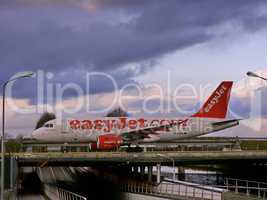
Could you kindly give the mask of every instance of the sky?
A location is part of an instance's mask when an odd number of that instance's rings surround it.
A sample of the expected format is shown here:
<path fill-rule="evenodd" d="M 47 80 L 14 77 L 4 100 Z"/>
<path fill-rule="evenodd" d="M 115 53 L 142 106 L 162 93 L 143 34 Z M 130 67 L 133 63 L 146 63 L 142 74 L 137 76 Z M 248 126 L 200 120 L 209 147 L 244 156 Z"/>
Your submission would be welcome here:
<path fill-rule="evenodd" d="M 2 83 L 21 71 L 34 71 L 37 75 L 30 79 L 22 79 L 15 82 L 7 95 L 9 101 L 15 103 L 17 107 L 30 110 L 39 109 L 38 111 L 26 113 L 18 113 L 13 106 L 8 105 L 7 112 L 7 129 L 10 134 L 29 134 L 43 110 L 59 111 L 64 107 L 71 109 L 81 102 L 90 99 L 90 106 L 82 104 L 77 111 L 71 113 L 61 112 L 58 117 L 73 117 L 104 116 L 112 107 L 110 101 L 123 89 L 124 94 L 128 97 L 123 100 L 123 104 L 132 116 L 180 116 L 184 114 L 192 114 L 219 83 L 224 80 L 231 80 L 235 83 L 231 100 L 229 117 L 238 117 L 247 119 L 241 126 L 218 134 L 229 136 L 248 136 L 267 137 L 267 121 L 266 88 L 267 84 L 262 81 L 246 77 L 246 71 L 254 71 L 262 75 L 267 75 L 267 61 L 266 57 L 267 47 L 267 2 L 263 0 L 237 0 L 233 1 L 213 0 L 198 1 L 194 0 L 170 0 L 166 1 L 158 0 L 61 0 L 57 1 L 51 0 L 38 1 L 34 0 L 1 0 L 0 5 L 0 82 Z M 161 101 L 165 105 L 176 95 L 174 91 L 178 87 L 187 85 L 194 86 L 197 95 L 192 95 L 192 91 L 187 86 L 180 90 L 180 98 L 176 99 L 185 112 L 179 113 L 171 104 L 170 109 L 156 110 Z M 145 98 L 150 98 L 148 105 L 156 112 L 148 113 L 143 110 L 143 103 Z M 158 85 L 162 88 L 163 94 L 159 97 Z M 88 73 L 92 81 L 88 85 Z M 207 88 L 205 92 L 201 92 L 202 87 Z M 136 97 L 141 90 L 142 96 Z M 111 80 L 116 81 L 116 88 Z M 115 102 L 113 106 L 117 106 L 119 102 Z"/>

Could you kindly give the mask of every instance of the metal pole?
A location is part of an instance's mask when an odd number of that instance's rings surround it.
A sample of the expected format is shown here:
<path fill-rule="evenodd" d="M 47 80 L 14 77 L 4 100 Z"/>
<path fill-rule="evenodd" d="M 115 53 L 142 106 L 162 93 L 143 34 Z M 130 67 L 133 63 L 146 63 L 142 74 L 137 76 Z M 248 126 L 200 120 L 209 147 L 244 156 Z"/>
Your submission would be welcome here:
<path fill-rule="evenodd" d="M 246 191 L 248 197 L 249 195 L 249 185 L 247 180 L 246 182 Z"/>
<path fill-rule="evenodd" d="M 249 76 L 262 79 L 262 80 L 267 81 L 267 78 L 264 77 L 253 72 L 247 72 L 247 76 Z"/>
<path fill-rule="evenodd" d="M 2 89 L 3 89 L 2 104 L 2 132 L 1 149 L 1 199 L 3 200 L 4 198 L 4 186 L 5 188 L 4 179 L 4 167 L 5 151 L 5 146 L 4 142 L 5 132 L 5 90 L 7 82 L 5 82 Z"/>
<path fill-rule="evenodd" d="M 267 79 L 263 77 L 259 76 L 259 78 L 265 81 L 267 81 Z"/>
<path fill-rule="evenodd" d="M 24 72 L 19 76 L 15 77 L 11 79 L 10 79 L 3 84 L 3 88 L 2 105 L 2 132 L 1 149 L 1 200 L 4 200 L 4 190 L 5 186 L 4 179 L 4 170 L 5 164 L 4 166 L 5 152 L 5 145 L 4 141 L 5 135 L 5 92 L 6 86 L 9 82 L 14 81 L 21 78 L 25 78 L 33 76 L 34 73 L 32 72 Z"/>

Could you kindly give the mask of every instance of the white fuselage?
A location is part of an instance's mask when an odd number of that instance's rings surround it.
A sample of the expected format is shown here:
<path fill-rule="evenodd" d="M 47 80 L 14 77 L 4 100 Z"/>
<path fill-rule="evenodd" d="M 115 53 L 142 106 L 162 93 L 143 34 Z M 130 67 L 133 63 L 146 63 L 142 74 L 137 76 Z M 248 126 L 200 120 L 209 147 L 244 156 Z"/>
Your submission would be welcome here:
<path fill-rule="evenodd" d="M 92 142 L 96 142 L 99 136 L 109 134 L 121 135 L 124 133 L 135 134 L 135 132 L 144 131 L 147 136 L 137 142 L 147 142 L 168 141 L 187 138 L 194 137 L 210 133 L 216 131 L 224 129 L 224 127 L 215 129 L 212 124 L 215 122 L 219 122 L 223 119 L 205 118 L 198 118 L 194 117 L 190 118 L 170 118 L 166 119 L 152 118 L 139 118 L 117 117 L 113 117 L 109 118 L 105 117 L 106 118 L 80 119 L 69 119 L 61 121 L 53 120 L 46 122 L 44 126 L 36 130 L 32 133 L 32 137 L 38 140 L 47 141 L 74 142 L 72 141 Z M 174 124 L 176 125 L 149 133 L 149 128 L 157 127 L 165 125 Z"/>

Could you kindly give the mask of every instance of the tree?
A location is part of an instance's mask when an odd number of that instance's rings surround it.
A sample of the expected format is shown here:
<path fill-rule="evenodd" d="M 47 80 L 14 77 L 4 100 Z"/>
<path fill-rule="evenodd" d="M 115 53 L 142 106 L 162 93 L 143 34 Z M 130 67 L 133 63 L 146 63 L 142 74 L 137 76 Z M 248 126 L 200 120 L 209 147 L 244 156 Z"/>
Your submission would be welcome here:
<path fill-rule="evenodd" d="M 20 140 L 16 139 L 9 139 L 6 143 L 5 145 L 6 151 L 7 152 L 9 153 L 20 152 L 21 148 L 22 148 L 22 144 Z"/>
<path fill-rule="evenodd" d="M 115 108 L 115 109 L 110 111 L 106 116 L 107 117 L 128 117 L 129 116 L 127 112 L 122 109 L 123 108 L 117 107 L 119 108 Z"/>
<path fill-rule="evenodd" d="M 40 118 L 37 123 L 35 129 L 37 129 L 43 126 L 46 122 L 51 120 L 56 119 L 56 117 L 54 113 L 45 112 Z"/>

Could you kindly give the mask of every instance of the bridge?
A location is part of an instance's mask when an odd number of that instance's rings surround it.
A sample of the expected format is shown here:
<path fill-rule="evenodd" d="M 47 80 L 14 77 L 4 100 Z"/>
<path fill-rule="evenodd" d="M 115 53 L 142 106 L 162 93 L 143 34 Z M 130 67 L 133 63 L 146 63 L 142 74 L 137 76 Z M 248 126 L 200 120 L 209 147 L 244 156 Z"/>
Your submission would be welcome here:
<path fill-rule="evenodd" d="M 88 166 L 106 170 L 111 169 L 114 173 L 120 172 L 142 180 L 151 185 L 162 183 L 162 179 L 163 175 L 161 170 L 162 166 L 173 166 L 177 167 L 178 171 L 176 175 L 183 174 L 184 170 L 183 166 L 207 165 L 226 165 L 236 167 L 240 170 L 244 169 L 249 170 L 246 166 L 263 166 L 267 164 L 267 155 L 266 140 L 258 141 L 250 141 L 242 140 L 241 149 L 234 138 L 230 140 L 220 140 L 213 144 L 214 140 L 204 138 L 198 141 L 194 140 L 190 141 L 184 141 L 178 144 L 174 143 L 170 144 L 165 149 L 165 144 L 161 144 L 161 146 L 148 148 L 143 152 L 126 152 L 122 151 L 104 152 L 94 152 L 88 151 L 82 152 L 81 144 L 77 144 L 77 149 L 74 148 L 75 152 L 62 152 L 58 151 L 54 152 L 32 152 L 6 153 L 5 182 L 6 189 L 13 189 L 17 187 L 17 177 L 25 167 L 31 167 L 32 169 L 44 171 L 48 168 L 57 170 L 57 167 L 70 168 L 74 167 L 81 168 Z M 38 144 L 28 142 L 25 146 L 34 146 L 38 147 L 38 145 L 52 147 L 59 145 L 57 144 Z M 265 195 L 265 187 L 263 192 L 259 192 Z M 122 190 L 127 192 L 124 186 Z M 158 193 L 162 190 L 154 190 Z M 191 195 L 197 195 L 194 191 Z M 60 191 L 65 194 L 67 191 Z M 181 145 L 185 145 L 183 149 Z M 133 192 L 131 189 L 128 192 Z M 58 195 L 61 192 L 57 191 Z M 180 196 L 180 193 L 175 194 Z M 235 148 L 237 146 L 240 148 Z"/>
<path fill-rule="evenodd" d="M 164 164 L 169 164 L 174 161 L 176 165 L 191 164 L 215 164 L 236 163 L 234 162 L 243 163 L 267 163 L 267 150 L 263 151 L 251 150 L 241 151 L 205 151 L 201 152 L 197 151 L 196 152 L 192 151 L 164 152 L 160 151 L 152 152 L 130 153 L 124 152 L 76 152 L 62 153 L 58 152 L 36 153 L 22 153 L 12 154 L 19 166 L 80 166 L 107 165 L 105 164 L 114 165 L 120 164 L 143 165 L 147 166 L 150 165 L 155 165 L 159 163 Z"/>
<path fill-rule="evenodd" d="M 70 152 L 66 153 L 58 152 L 34 153 L 24 152 L 6 155 L 5 170 L 6 175 L 5 178 L 6 185 L 10 186 L 10 188 L 14 187 L 20 168 L 29 166 L 30 167 L 41 167 L 39 168 L 56 166 L 73 167 L 82 167 L 86 166 L 105 167 L 107 166 L 115 168 L 143 176 L 147 167 L 148 177 L 148 181 L 152 181 L 152 167 L 157 166 L 157 182 L 160 182 L 161 172 L 161 166 L 182 166 L 186 165 L 217 164 L 236 166 L 252 166 L 263 165 L 267 163 L 267 150 L 233 150 L 231 151 L 159 151 L 135 153 L 119 152 Z"/>

